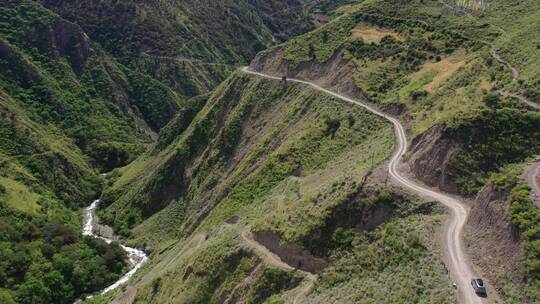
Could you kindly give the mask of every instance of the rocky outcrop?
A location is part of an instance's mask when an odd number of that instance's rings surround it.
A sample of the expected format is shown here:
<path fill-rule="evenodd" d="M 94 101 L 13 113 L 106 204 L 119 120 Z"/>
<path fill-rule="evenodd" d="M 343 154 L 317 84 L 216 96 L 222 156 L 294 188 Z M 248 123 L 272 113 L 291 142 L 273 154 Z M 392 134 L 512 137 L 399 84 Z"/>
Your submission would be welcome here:
<path fill-rule="evenodd" d="M 62 19 L 57 19 L 42 30 L 29 34 L 28 39 L 35 42 L 35 45 L 39 48 L 42 53 L 50 53 L 54 59 L 58 59 L 62 57 L 66 58 L 75 73 L 80 76 L 84 69 L 87 60 L 91 55 L 93 51 L 91 47 L 90 40 L 79 26 L 75 24 Z"/>
<path fill-rule="evenodd" d="M 81 74 L 85 65 L 86 61 L 91 54 L 92 50 L 90 46 L 90 41 L 79 26 L 62 20 L 60 20 L 49 30 L 49 38 L 54 50 L 55 50 L 57 56 L 63 56 L 67 57 L 72 67 L 76 73 Z"/>

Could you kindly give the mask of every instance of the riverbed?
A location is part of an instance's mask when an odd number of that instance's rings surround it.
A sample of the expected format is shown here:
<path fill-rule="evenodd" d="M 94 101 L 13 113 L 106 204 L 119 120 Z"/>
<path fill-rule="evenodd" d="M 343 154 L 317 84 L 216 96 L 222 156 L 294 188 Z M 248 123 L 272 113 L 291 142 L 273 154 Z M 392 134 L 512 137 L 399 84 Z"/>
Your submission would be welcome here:
<path fill-rule="evenodd" d="M 119 287 L 124 284 L 147 262 L 148 258 L 144 251 L 124 245 L 120 243 L 121 248 L 127 252 L 131 269 L 118 280 L 114 283 L 100 291 L 88 296 L 89 298 L 95 295 L 104 294 Z M 95 200 L 91 205 L 84 209 L 84 222 L 82 234 L 86 236 L 90 236 L 101 239 L 109 244 L 118 238 L 115 237 L 105 237 L 97 234 L 95 230 L 97 225 L 95 212 L 100 200 Z"/>

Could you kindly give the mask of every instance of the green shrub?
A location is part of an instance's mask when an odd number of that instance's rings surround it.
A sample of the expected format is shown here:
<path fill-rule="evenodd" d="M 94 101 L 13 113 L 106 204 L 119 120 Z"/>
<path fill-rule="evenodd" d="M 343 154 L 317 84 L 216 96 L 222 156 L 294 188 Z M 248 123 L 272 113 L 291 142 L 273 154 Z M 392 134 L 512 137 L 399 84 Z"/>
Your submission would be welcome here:
<path fill-rule="evenodd" d="M 498 107 L 501 100 L 500 95 L 501 94 L 495 93 L 489 93 L 484 96 L 482 101 L 490 108 L 496 108 Z"/>
<path fill-rule="evenodd" d="M 427 96 L 428 95 L 427 91 L 423 90 L 419 91 L 413 91 L 410 95 L 413 101 L 416 101 Z"/>
<path fill-rule="evenodd" d="M 532 112 L 522 112 L 515 109 L 504 108 L 494 110 L 488 109 L 455 118 L 451 121 L 447 122 L 445 131 L 451 139 L 461 144 L 461 148 L 454 153 L 449 163 L 449 171 L 455 178 L 460 191 L 466 194 L 474 194 L 484 185 L 490 174 L 507 164 L 518 163 L 535 154 L 540 150 L 540 114 Z"/>
<path fill-rule="evenodd" d="M 335 134 L 341 125 L 341 121 L 339 118 L 331 117 L 327 117 L 324 119 L 325 127 L 326 125 L 325 134 L 328 135 L 335 136 Z"/>
<path fill-rule="evenodd" d="M 527 286 L 525 294 L 533 302 L 540 301 L 540 296 L 536 287 L 540 286 L 540 212 L 530 198 L 530 189 L 525 185 L 522 184 L 517 186 L 512 190 L 510 198 L 511 199 L 510 218 L 513 225 L 518 228 L 523 239 L 523 243 L 525 254 L 525 282 Z"/>
<path fill-rule="evenodd" d="M 278 294 L 288 289 L 294 288 L 301 281 L 301 277 L 297 274 L 273 268 L 265 268 L 261 275 L 258 278 L 249 295 L 249 299 L 248 303 L 253 304 L 259 304 L 264 303 L 266 299 L 275 294 Z"/>
<path fill-rule="evenodd" d="M 162 280 L 160 276 L 152 281 L 152 293 L 154 293 L 158 292 L 162 284 Z"/>

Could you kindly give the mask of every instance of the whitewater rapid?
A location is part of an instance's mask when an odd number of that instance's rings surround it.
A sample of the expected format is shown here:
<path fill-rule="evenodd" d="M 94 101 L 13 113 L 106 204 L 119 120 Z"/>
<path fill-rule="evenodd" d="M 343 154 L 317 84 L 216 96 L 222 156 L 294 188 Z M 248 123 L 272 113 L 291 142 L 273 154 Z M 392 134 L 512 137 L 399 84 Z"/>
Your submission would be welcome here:
<path fill-rule="evenodd" d="M 141 250 L 120 244 L 121 248 L 128 253 L 129 261 L 132 267 L 130 271 L 125 274 L 118 280 L 116 282 L 100 291 L 95 293 L 94 295 L 99 294 L 104 294 L 110 291 L 115 289 L 124 284 L 147 262 L 148 258 L 146 254 Z M 96 199 L 91 205 L 85 208 L 85 212 L 83 230 L 82 234 L 86 236 L 90 236 L 104 240 L 104 241 L 109 244 L 114 240 L 97 235 L 94 231 L 95 223 L 95 211 L 100 201 Z M 93 295 L 88 296 L 90 299 Z"/>

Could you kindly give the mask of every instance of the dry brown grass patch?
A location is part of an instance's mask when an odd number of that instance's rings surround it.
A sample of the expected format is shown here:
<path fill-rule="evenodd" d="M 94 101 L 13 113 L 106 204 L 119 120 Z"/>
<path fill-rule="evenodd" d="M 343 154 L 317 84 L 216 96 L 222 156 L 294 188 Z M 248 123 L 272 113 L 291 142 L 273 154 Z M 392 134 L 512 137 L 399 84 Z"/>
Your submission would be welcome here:
<path fill-rule="evenodd" d="M 493 88 L 493 84 L 490 81 L 484 80 L 480 83 L 479 88 L 482 90 L 489 91 Z"/>
<path fill-rule="evenodd" d="M 455 52 L 450 56 L 446 57 L 441 60 L 437 62 L 429 62 L 425 63 L 419 71 L 411 75 L 410 78 L 412 80 L 416 80 L 420 78 L 425 74 L 429 72 L 434 71 L 437 73 L 434 77 L 432 81 L 422 88 L 428 92 L 432 92 L 453 75 L 462 67 L 466 64 L 465 52 L 460 50 Z"/>
<path fill-rule="evenodd" d="M 371 43 L 371 42 L 375 43 L 379 43 L 383 37 L 387 36 L 391 36 L 398 40 L 401 40 L 401 38 L 397 32 L 395 32 L 375 27 L 367 26 L 358 26 L 352 30 L 352 38 L 362 38 L 366 42 Z"/>

